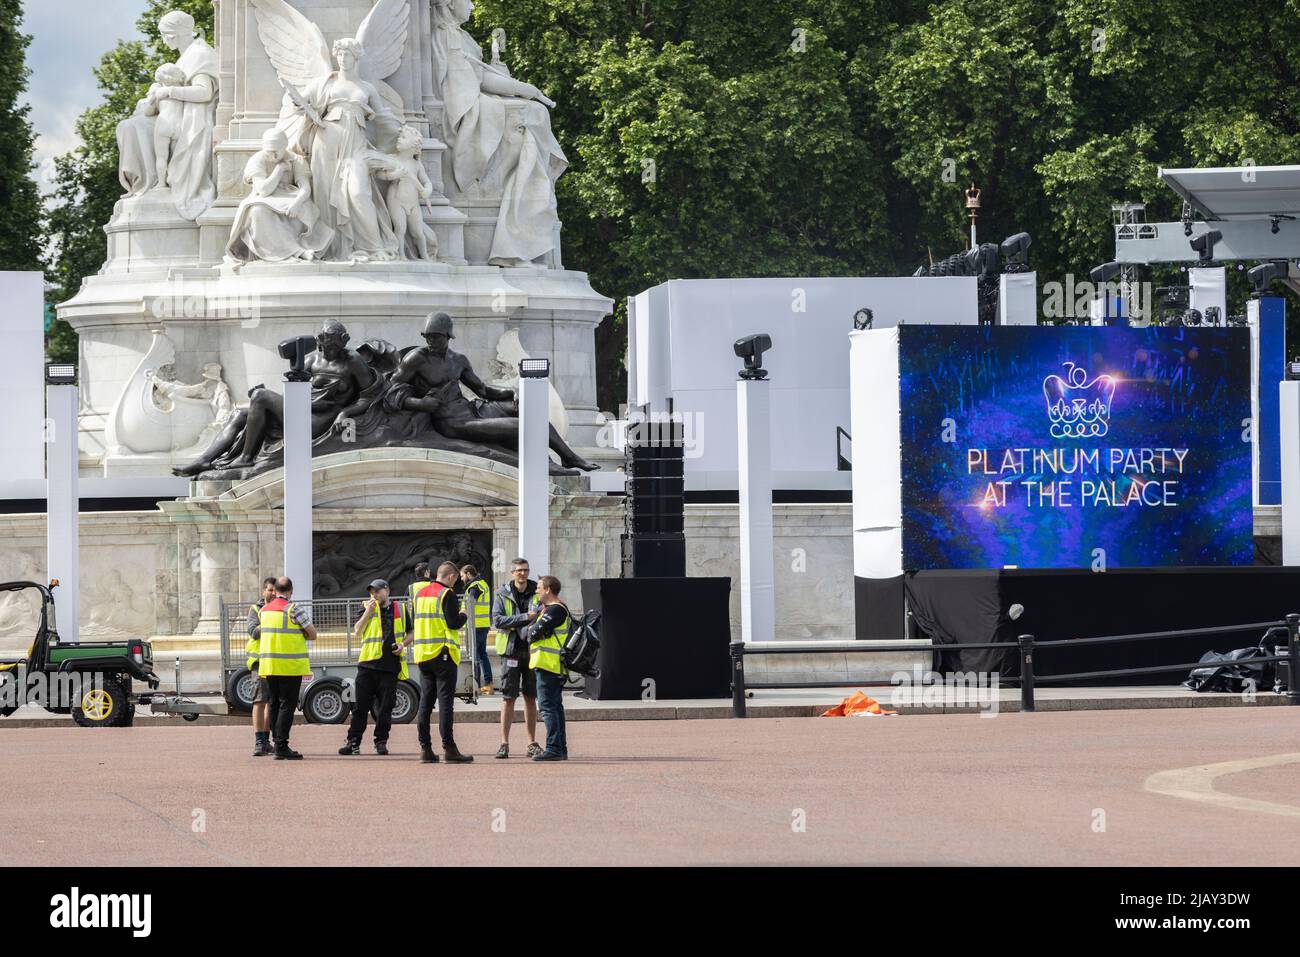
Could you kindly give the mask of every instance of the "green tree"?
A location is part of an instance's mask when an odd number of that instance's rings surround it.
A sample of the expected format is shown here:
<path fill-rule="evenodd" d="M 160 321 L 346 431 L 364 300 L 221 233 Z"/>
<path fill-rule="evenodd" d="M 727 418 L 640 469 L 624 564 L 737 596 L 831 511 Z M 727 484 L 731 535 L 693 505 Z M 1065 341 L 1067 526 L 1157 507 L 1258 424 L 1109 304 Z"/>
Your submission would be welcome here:
<path fill-rule="evenodd" d="M 34 134 L 29 119 L 30 107 L 19 102 L 27 87 L 30 71 L 26 65 L 25 56 L 31 38 L 21 32 L 22 0 L 0 0 L 0 129 L 5 133 L 0 139 L 0 213 L 3 217 L 3 226 L 0 230 L 0 269 L 29 271 L 43 269 L 44 236 L 41 201 L 38 188 L 32 177 Z"/>
<path fill-rule="evenodd" d="M 105 96 L 103 102 L 83 112 L 75 127 L 82 142 L 77 149 L 56 159 L 55 186 L 49 202 L 48 223 L 58 255 L 50 275 L 55 302 L 65 301 L 77 293 L 84 278 L 98 273 L 108 254 L 103 228 L 109 221 L 122 190 L 118 178 L 118 155 L 116 125 L 132 113 L 138 100 L 145 95 L 158 65 L 175 59 L 175 52 L 164 47 L 156 26 L 162 15 L 174 9 L 190 13 L 209 38 L 212 34 L 213 7 L 210 0 L 149 0 L 149 6 L 137 21 L 137 29 L 146 40 L 123 41 L 104 55 L 94 73 Z M 53 325 L 46 345 L 52 360 L 76 361 L 77 337 L 69 325 L 59 319 Z"/>

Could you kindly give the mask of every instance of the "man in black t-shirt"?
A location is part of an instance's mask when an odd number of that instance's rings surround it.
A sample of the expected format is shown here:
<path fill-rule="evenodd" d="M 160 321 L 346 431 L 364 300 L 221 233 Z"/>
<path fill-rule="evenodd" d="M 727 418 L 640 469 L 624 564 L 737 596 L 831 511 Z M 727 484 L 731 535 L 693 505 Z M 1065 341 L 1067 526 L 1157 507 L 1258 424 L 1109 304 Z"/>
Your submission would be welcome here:
<path fill-rule="evenodd" d="M 360 746 L 372 705 L 378 702 L 374 733 L 375 750 L 379 755 L 386 755 L 398 680 L 406 673 L 404 654 L 411 637 L 407 631 L 405 614 L 399 605 L 391 600 L 388 581 L 377 579 L 368 586 L 370 598 L 354 629 L 354 638 L 360 644 L 352 717 L 345 745 L 338 750 L 340 755 L 360 755 Z"/>

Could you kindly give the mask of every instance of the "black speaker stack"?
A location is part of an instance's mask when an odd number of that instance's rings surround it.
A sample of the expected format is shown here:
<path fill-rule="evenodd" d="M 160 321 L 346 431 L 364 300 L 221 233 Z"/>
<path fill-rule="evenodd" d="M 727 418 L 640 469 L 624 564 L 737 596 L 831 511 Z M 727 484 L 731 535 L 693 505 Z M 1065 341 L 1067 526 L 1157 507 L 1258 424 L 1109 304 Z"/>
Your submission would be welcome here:
<path fill-rule="evenodd" d="M 628 428 L 625 452 L 626 491 L 624 510 L 625 529 L 622 538 L 622 574 L 624 578 L 645 577 L 686 577 L 686 561 L 684 527 L 684 431 L 682 421 L 668 416 L 655 416 L 633 421 Z"/>

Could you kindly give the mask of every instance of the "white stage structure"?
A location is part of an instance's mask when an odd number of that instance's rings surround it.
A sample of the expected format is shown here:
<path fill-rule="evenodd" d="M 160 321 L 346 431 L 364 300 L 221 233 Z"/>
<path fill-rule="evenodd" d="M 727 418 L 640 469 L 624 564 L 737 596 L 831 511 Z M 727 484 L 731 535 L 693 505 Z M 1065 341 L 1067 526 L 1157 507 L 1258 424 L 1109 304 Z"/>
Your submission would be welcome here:
<path fill-rule="evenodd" d="M 765 360 L 772 377 L 772 482 L 776 490 L 849 490 L 851 473 L 837 469 L 837 427 L 850 433 L 850 375 L 844 352 L 844 335 L 853 328 L 853 314 L 865 307 L 873 311 L 873 328 L 889 328 L 900 324 L 975 324 L 977 320 L 977 280 L 973 277 L 886 277 L 674 280 L 645 291 L 629 300 L 629 407 L 661 415 L 671 408 L 685 423 L 685 471 L 687 491 L 735 491 L 739 488 L 734 341 L 749 334 L 768 333 L 779 346 Z M 856 460 L 849 450 L 851 442 L 840 437 L 847 458 Z"/>

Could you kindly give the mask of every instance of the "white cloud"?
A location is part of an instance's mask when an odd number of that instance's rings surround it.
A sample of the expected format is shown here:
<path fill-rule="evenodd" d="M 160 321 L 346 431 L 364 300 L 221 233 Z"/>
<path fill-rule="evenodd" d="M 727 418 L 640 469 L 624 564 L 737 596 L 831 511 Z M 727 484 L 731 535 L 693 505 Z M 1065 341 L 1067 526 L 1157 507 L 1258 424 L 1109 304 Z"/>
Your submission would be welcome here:
<path fill-rule="evenodd" d="M 30 120 L 38 136 L 34 156 L 38 168 L 35 175 L 43 191 L 50 189 L 54 158 L 79 145 L 74 123 L 83 110 L 98 103 L 103 95 L 92 72 L 102 55 L 112 49 L 120 39 L 136 39 L 135 22 L 146 7 L 146 0 L 29 0 L 24 5 L 23 31 L 33 38 L 26 57 L 32 72 L 25 101 L 32 105 Z"/>

